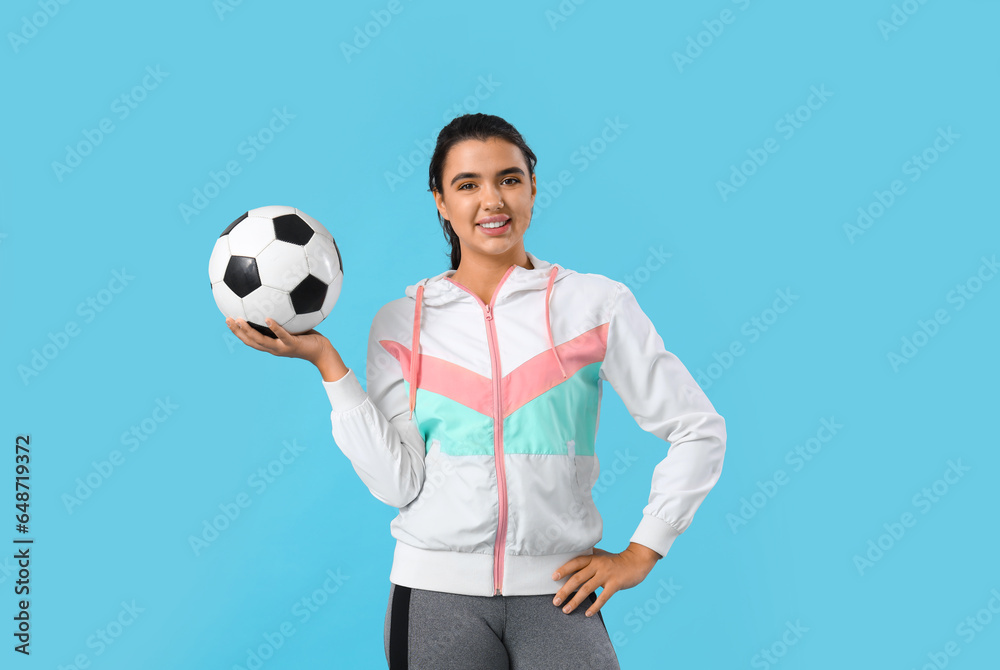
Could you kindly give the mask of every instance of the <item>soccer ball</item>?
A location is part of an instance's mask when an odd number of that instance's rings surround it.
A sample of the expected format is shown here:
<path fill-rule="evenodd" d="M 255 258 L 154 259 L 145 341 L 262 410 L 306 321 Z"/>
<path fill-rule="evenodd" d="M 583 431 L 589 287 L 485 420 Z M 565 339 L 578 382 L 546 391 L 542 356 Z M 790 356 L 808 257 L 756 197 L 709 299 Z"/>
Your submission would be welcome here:
<path fill-rule="evenodd" d="M 330 314 L 340 294 L 343 276 L 342 260 L 333 236 L 323 225 L 305 213 L 288 206 L 267 206 L 250 210 L 231 223 L 217 239 L 209 261 L 209 277 L 216 304 L 225 316 L 245 319 L 255 330 L 276 339 L 264 319 L 271 318 L 293 335 L 312 329 Z"/>

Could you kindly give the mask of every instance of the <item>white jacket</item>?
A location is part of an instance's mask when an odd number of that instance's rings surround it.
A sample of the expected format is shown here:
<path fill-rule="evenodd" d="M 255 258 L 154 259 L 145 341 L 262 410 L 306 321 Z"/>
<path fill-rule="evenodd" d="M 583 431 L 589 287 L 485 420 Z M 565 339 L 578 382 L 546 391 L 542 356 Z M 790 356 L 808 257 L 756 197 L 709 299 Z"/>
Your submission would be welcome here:
<path fill-rule="evenodd" d="M 528 255 L 532 271 L 513 264 L 498 284 L 490 304 L 450 279 L 450 270 L 407 287 L 405 296 L 385 304 L 373 319 L 368 342 L 367 393 L 351 369 L 341 380 L 323 383 L 331 403 L 332 436 L 375 498 L 400 510 L 389 526 L 396 543 L 390 581 L 403 586 L 468 595 L 533 595 L 554 593 L 569 579 L 551 580 L 554 570 L 575 556 L 591 553 L 602 537 L 602 521 L 590 492 L 600 473 L 595 447 L 603 380 L 609 381 L 641 428 L 672 444 L 653 471 L 650 498 L 631 540 L 665 556 L 720 476 L 725 450 L 725 423 L 680 360 L 664 348 L 663 342 L 625 284 L 597 274 L 578 273 Z"/>

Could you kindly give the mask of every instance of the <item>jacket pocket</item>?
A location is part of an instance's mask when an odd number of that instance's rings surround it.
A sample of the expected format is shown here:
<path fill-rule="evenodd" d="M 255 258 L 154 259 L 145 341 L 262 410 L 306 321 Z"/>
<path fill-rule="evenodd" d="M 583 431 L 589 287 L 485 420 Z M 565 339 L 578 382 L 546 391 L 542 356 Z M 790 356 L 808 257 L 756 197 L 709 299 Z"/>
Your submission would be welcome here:
<path fill-rule="evenodd" d="M 572 484 L 576 499 L 582 502 L 588 501 L 591 497 L 591 490 L 596 482 L 598 465 L 596 455 L 583 455 L 577 454 L 575 440 L 568 440 L 567 445 L 567 451 L 572 471 Z"/>
<path fill-rule="evenodd" d="M 440 441 L 437 439 L 432 439 L 429 443 L 427 452 L 425 455 L 425 465 L 437 462 L 440 456 Z"/>

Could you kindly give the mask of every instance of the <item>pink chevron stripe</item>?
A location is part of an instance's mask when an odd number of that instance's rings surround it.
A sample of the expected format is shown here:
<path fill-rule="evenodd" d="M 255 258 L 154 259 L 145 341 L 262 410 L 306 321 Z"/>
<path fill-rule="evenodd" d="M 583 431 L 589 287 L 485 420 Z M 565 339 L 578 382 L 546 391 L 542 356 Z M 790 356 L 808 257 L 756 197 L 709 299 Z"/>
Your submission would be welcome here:
<path fill-rule="evenodd" d="M 568 378 L 587 365 L 604 359 L 609 323 L 604 323 L 556 347 L 559 361 L 549 348 L 524 363 L 503 378 L 501 385 L 504 403 L 504 417 L 509 416 L 522 406 L 565 380 L 559 365 L 560 360 Z M 424 354 L 420 354 L 418 387 L 441 395 L 487 416 L 492 416 L 493 401 L 491 380 L 454 363 Z M 399 361 L 405 380 L 412 385 L 410 364 L 411 352 L 406 346 L 391 340 L 381 340 L 380 344 Z"/>
<path fill-rule="evenodd" d="M 493 403 L 492 383 L 490 379 L 451 362 L 424 354 L 419 354 L 420 359 L 418 387 L 444 396 L 487 416 L 491 416 Z M 410 376 L 410 350 L 402 344 L 389 340 L 381 340 L 380 344 L 400 362 L 405 380 L 413 386 Z"/>
<path fill-rule="evenodd" d="M 587 365 L 604 359 L 607 343 L 608 323 L 604 323 L 568 341 L 557 346 L 558 361 L 550 349 L 542 352 L 519 366 L 505 377 L 503 384 L 504 418 L 510 415 L 525 404 L 561 383 L 565 380 L 559 365 L 560 360 L 568 378 Z"/>

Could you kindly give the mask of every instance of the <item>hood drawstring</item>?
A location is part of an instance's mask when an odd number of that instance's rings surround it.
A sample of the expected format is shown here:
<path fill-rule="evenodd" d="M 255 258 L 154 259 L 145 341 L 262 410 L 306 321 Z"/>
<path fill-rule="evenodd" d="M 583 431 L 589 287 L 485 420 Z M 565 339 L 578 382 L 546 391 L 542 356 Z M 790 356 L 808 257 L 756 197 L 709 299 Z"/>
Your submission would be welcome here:
<path fill-rule="evenodd" d="M 424 286 L 422 285 L 417 288 L 416 295 L 416 301 L 412 342 L 410 362 L 410 392 L 409 397 L 410 419 L 412 419 L 415 403 L 417 384 L 417 377 L 419 369 L 419 356 L 418 352 L 420 321 L 420 316 L 422 297 Z"/>
<path fill-rule="evenodd" d="M 551 329 L 551 325 L 549 313 L 549 299 L 556 274 L 559 268 L 555 265 L 552 266 L 547 285 L 545 303 L 545 318 L 550 346 L 550 348 L 565 379 L 567 376 L 555 347 Z"/>
<path fill-rule="evenodd" d="M 417 383 L 419 372 L 419 340 L 421 307 L 424 285 L 420 285 L 416 288 L 414 321 L 410 361 L 410 382 L 409 397 L 410 419 L 412 419 L 415 406 Z M 553 265 L 550 271 L 546 289 L 545 302 L 545 319 L 550 349 L 555 357 L 564 379 L 567 378 L 567 374 L 556 350 L 552 333 L 550 318 L 549 301 L 553 285 L 559 266 Z"/>

